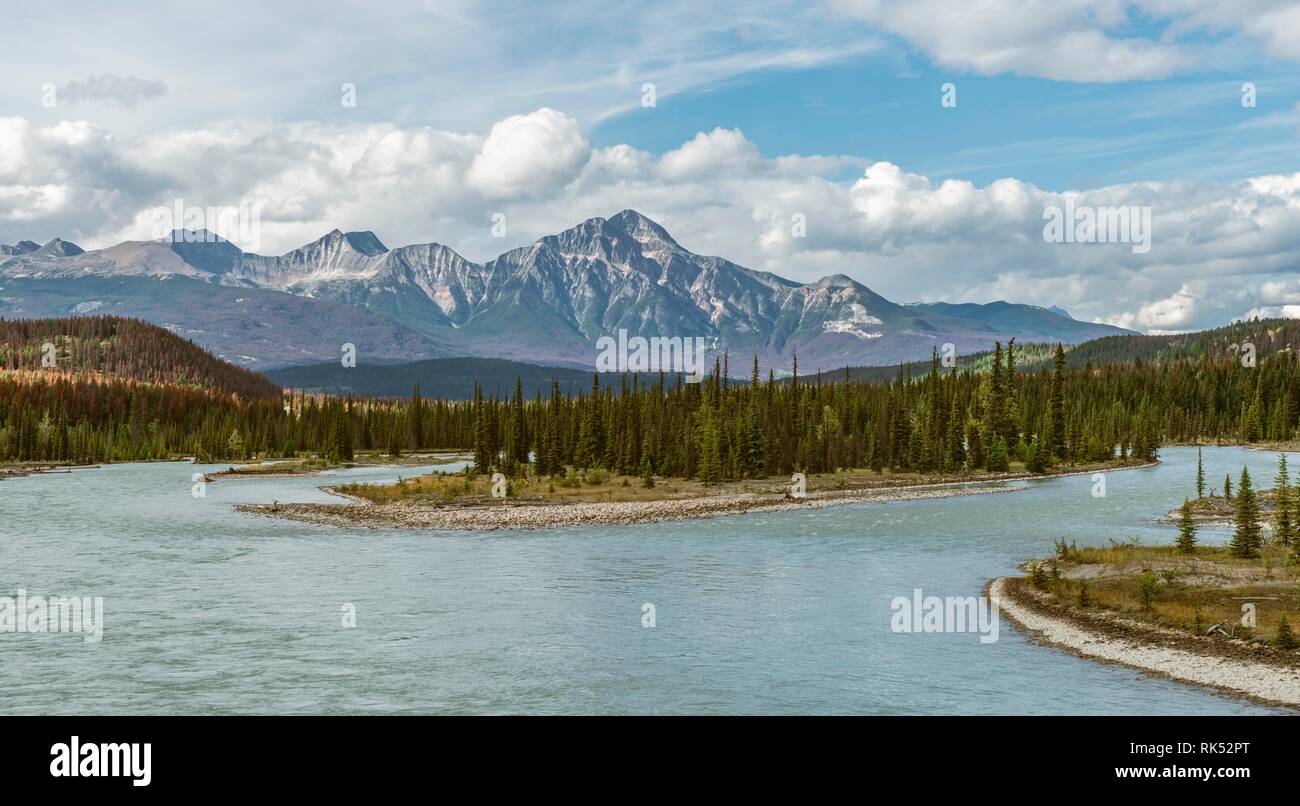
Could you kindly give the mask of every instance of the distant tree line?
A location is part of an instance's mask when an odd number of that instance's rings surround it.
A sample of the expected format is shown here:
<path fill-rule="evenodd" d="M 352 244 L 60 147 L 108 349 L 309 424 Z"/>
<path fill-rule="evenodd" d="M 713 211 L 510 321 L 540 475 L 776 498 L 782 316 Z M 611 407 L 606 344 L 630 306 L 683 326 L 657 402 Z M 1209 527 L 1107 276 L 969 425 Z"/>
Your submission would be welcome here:
<path fill-rule="evenodd" d="M 761 377 L 755 360 L 748 382 L 731 380 L 724 356 L 699 384 L 677 376 L 628 376 L 567 396 L 556 386 L 525 400 L 520 381 L 510 397 L 485 396 L 480 388 L 472 400 L 423 399 L 417 387 L 409 398 L 373 399 L 282 393 L 246 381 L 238 368 L 223 383 L 198 382 L 200 357 L 188 364 L 169 355 L 132 359 L 151 380 L 59 369 L 0 370 L 0 461 L 118 461 L 192 455 L 211 462 L 311 453 L 346 461 L 359 449 L 394 453 L 433 448 L 472 451 L 477 469 L 518 473 L 525 462 L 542 475 L 594 467 L 630 475 L 654 474 L 712 481 L 858 468 L 922 471 L 1005 470 L 1014 459 L 1036 472 L 1060 465 L 1122 457 L 1152 460 L 1163 442 L 1251 442 L 1294 438 L 1300 406 L 1300 371 L 1290 350 L 1261 354 L 1257 367 L 1246 367 L 1233 355 L 1212 355 L 1168 361 L 1068 366 L 1058 345 L 1051 363 L 1018 372 L 1015 343 L 995 347 L 986 370 L 943 367 L 937 355 L 920 375 L 904 367 L 890 380 L 858 381 L 832 372 L 801 379 L 795 362 L 793 378 Z M 175 343 L 160 339 L 157 349 L 175 350 Z"/>

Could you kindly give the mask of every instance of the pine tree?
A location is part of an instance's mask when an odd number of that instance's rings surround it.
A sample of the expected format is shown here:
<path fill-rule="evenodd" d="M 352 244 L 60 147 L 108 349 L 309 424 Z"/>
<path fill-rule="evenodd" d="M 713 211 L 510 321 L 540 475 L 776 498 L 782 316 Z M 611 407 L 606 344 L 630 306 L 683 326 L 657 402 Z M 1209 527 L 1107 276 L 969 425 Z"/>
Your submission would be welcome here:
<path fill-rule="evenodd" d="M 995 435 L 992 442 L 989 447 L 986 460 L 987 468 L 990 472 L 1004 472 L 1009 470 L 1009 461 L 1006 443 L 1003 440 L 1000 435 Z"/>
<path fill-rule="evenodd" d="M 1027 470 L 1034 473 L 1040 473 L 1045 472 L 1046 468 L 1045 454 L 1048 449 L 1045 446 L 1045 442 L 1041 438 L 1031 440 L 1027 448 L 1026 467 Z"/>
<path fill-rule="evenodd" d="M 1197 499 L 1205 497 L 1205 477 L 1202 456 L 1202 449 L 1198 446 L 1198 456 L 1196 480 Z"/>
<path fill-rule="evenodd" d="M 762 422 L 755 403 L 751 402 L 750 409 L 745 422 L 745 431 L 742 449 L 743 475 L 748 478 L 761 478 L 767 475 L 766 468 L 765 442 L 762 427 Z"/>
<path fill-rule="evenodd" d="M 1274 528 L 1274 537 L 1278 543 L 1284 546 L 1290 546 L 1296 535 L 1295 513 L 1286 460 L 1286 456 L 1283 452 L 1279 457 L 1279 468 L 1276 476 Z"/>
<path fill-rule="evenodd" d="M 1190 500 L 1186 499 L 1180 509 L 1179 526 L 1179 536 L 1177 540 L 1177 547 L 1180 552 L 1190 554 L 1195 552 L 1197 541 L 1196 533 L 1197 529 L 1193 514 Z"/>
<path fill-rule="evenodd" d="M 488 431 L 489 425 L 481 386 L 476 382 L 474 387 L 473 416 L 474 456 L 474 468 L 477 473 L 484 474 L 489 473 L 494 464 L 493 457 L 490 448 Z"/>
<path fill-rule="evenodd" d="M 1235 508 L 1235 532 L 1229 544 L 1234 555 L 1240 558 L 1252 558 L 1257 556 L 1262 543 L 1260 527 L 1258 520 L 1258 504 L 1248 471 L 1244 466 L 1238 486 Z"/>
<path fill-rule="evenodd" d="M 949 467 L 956 470 L 960 470 L 964 467 L 966 460 L 966 450 L 963 440 L 964 412 L 960 407 L 956 396 L 954 395 L 948 417 L 947 434 L 946 440 L 947 446 L 947 462 Z"/>
<path fill-rule="evenodd" d="M 711 411 L 706 411 L 699 430 L 699 461 L 697 473 L 698 478 L 706 485 L 715 483 L 721 480 L 722 474 L 720 447 L 720 435 L 715 416 Z"/>
<path fill-rule="evenodd" d="M 1055 349 L 1049 407 L 1050 419 L 1052 426 L 1050 437 L 1050 449 L 1048 453 L 1049 460 L 1064 460 L 1066 456 L 1066 445 L 1065 436 L 1066 426 L 1064 392 L 1064 380 L 1065 360 L 1063 346 L 1057 342 Z"/>
<path fill-rule="evenodd" d="M 507 442 L 507 451 L 513 461 L 520 464 L 526 464 L 529 460 L 528 438 L 526 431 L 526 417 L 523 399 L 523 388 L 521 378 L 517 375 L 514 395 L 511 406 L 510 430 Z"/>
<path fill-rule="evenodd" d="M 414 383 L 410 407 L 411 437 L 414 449 L 418 450 L 425 445 L 424 419 L 424 405 L 421 397 L 419 383 Z"/>

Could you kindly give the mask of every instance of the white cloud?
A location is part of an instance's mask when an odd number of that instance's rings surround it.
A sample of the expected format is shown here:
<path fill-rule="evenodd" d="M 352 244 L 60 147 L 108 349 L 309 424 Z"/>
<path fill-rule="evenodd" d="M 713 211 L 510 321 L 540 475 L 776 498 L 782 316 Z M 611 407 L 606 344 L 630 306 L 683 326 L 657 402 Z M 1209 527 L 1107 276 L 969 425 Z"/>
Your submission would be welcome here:
<path fill-rule="evenodd" d="M 659 174 L 667 180 L 694 180 L 722 174 L 742 174 L 751 172 L 761 164 L 761 158 L 757 148 L 739 129 L 729 130 L 716 128 L 710 133 L 699 132 L 694 138 L 677 149 L 665 153 L 660 159 Z"/>
<path fill-rule="evenodd" d="M 1188 285 L 1182 286 L 1179 291 L 1169 297 L 1143 305 L 1139 310 L 1135 319 L 1135 323 L 1140 329 L 1158 331 L 1174 331 L 1187 327 L 1195 321 L 1195 311 L 1198 300 L 1204 296 L 1206 284 L 1201 282 L 1195 284 L 1195 288 Z"/>
<path fill-rule="evenodd" d="M 1281 306 L 1260 306 L 1251 309 L 1237 319 L 1237 321 L 1249 321 L 1254 319 L 1285 318 L 1300 318 L 1300 305 L 1285 305 Z"/>
<path fill-rule="evenodd" d="M 963 0 L 840 0 L 835 7 L 847 14 L 905 39 L 941 66 L 970 70 L 986 76 L 1009 72 L 1064 81 L 1117 81 L 1167 77 L 1190 62 L 1191 54 L 1178 45 L 1137 37 L 1126 37 L 1112 33 L 1128 27 L 1127 4 L 1113 0 L 1054 0 L 1050 2 L 1030 2 L 1026 0 L 996 0 L 974 3 Z"/>
<path fill-rule="evenodd" d="M 535 194 L 565 184 L 574 177 L 590 156 L 591 147 L 576 120 L 549 108 L 543 108 L 529 114 L 512 116 L 495 124 L 469 168 L 467 179 L 489 197 L 498 198 Z"/>
<path fill-rule="evenodd" d="M 0 178 L 13 176 L 24 166 L 26 157 L 26 138 L 29 127 L 27 121 L 18 117 L 0 117 Z"/>
<path fill-rule="evenodd" d="M 1286 0 L 1251 0 L 1230 4 L 1214 0 L 984 0 L 833 0 L 832 9 L 901 38 L 941 66 L 986 75 L 1009 73 L 1070 82 L 1107 82 L 1164 78 L 1197 65 L 1207 46 L 1188 35 L 1200 33 L 1239 35 L 1249 41 L 1243 47 L 1261 45 L 1274 57 L 1300 60 L 1300 7 Z M 1165 32 L 1147 37 L 1131 33 L 1144 20 L 1165 26 Z"/>

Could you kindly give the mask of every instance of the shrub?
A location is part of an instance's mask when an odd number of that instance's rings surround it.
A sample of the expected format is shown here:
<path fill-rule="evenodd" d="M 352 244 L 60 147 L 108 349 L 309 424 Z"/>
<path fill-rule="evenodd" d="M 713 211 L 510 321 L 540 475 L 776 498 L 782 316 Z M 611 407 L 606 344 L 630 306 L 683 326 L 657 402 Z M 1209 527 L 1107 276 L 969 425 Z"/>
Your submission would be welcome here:
<path fill-rule="evenodd" d="M 1292 628 L 1284 615 L 1279 621 L 1273 643 L 1277 648 L 1288 651 L 1296 649 L 1300 644 L 1297 640 Z"/>
<path fill-rule="evenodd" d="M 1158 577 L 1149 569 L 1145 569 L 1142 574 L 1138 577 L 1138 586 L 1140 599 L 1144 609 L 1149 609 L 1155 597 L 1159 591 L 1160 583 Z"/>
<path fill-rule="evenodd" d="M 1035 587 L 1041 589 L 1046 588 L 1047 577 L 1042 567 L 1041 563 L 1035 562 L 1030 565 L 1031 582 Z"/>
<path fill-rule="evenodd" d="M 563 475 L 558 477 L 552 476 L 552 483 L 556 484 L 562 487 L 569 488 L 580 487 L 582 482 L 573 466 L 567 466 Z"/>

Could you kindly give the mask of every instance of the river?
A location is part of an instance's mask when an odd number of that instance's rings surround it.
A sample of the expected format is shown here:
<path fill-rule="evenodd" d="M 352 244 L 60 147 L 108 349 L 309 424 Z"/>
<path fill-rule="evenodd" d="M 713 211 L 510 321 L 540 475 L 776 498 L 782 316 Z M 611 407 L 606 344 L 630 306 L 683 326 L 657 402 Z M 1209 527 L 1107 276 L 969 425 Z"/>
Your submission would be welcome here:
<path fill-rule="evenodd" d="M 348 529 L 274 520 L 232 510 L 237 502 L 337 501 L 316 488 L 337 479 L 394 480 L 395 469 L 355 468 L 323 478 L 221 479 L 193 497 L 191 473 L 225 467 L 170 463 L 126 464 L 0 481 L 0 596 L 90 596 L 104 599 L 104 634 L 97 644 L 71 634 L 0 633 L 3 714 L 451 713 L 1237 714 L 1279 711 L 1033 644 L 1004 620 L 996 642 L 982 643 L 971 633 L 900 634 L 890 630 L 890 601 L 920 588 L 925 595 L 969 596 L 1028 557 L 1049 555 L 1058 536 L 1092 546 L 1115 538 L 1170 543 L 1176 531 L 1156 519 L 1192 493 L 1196 449 L 1166 448 L 1160 466 L 1107 473 L 1105 497 L 1095 497 L 1087 475 L 1013 483 L 1019 492 L 632 526 L 484 533 Z M 1247 463 L 1258 487 L 1272 486 L 1277 454 L 1231 448 L 1205 448 L 1206 476 L 1217 489 Z M 1226 530 L 1202 530 L 1205 543 L 1226 541 Z M 654 626 L 642 626 L 647 604 L 653 605 Z"/>

